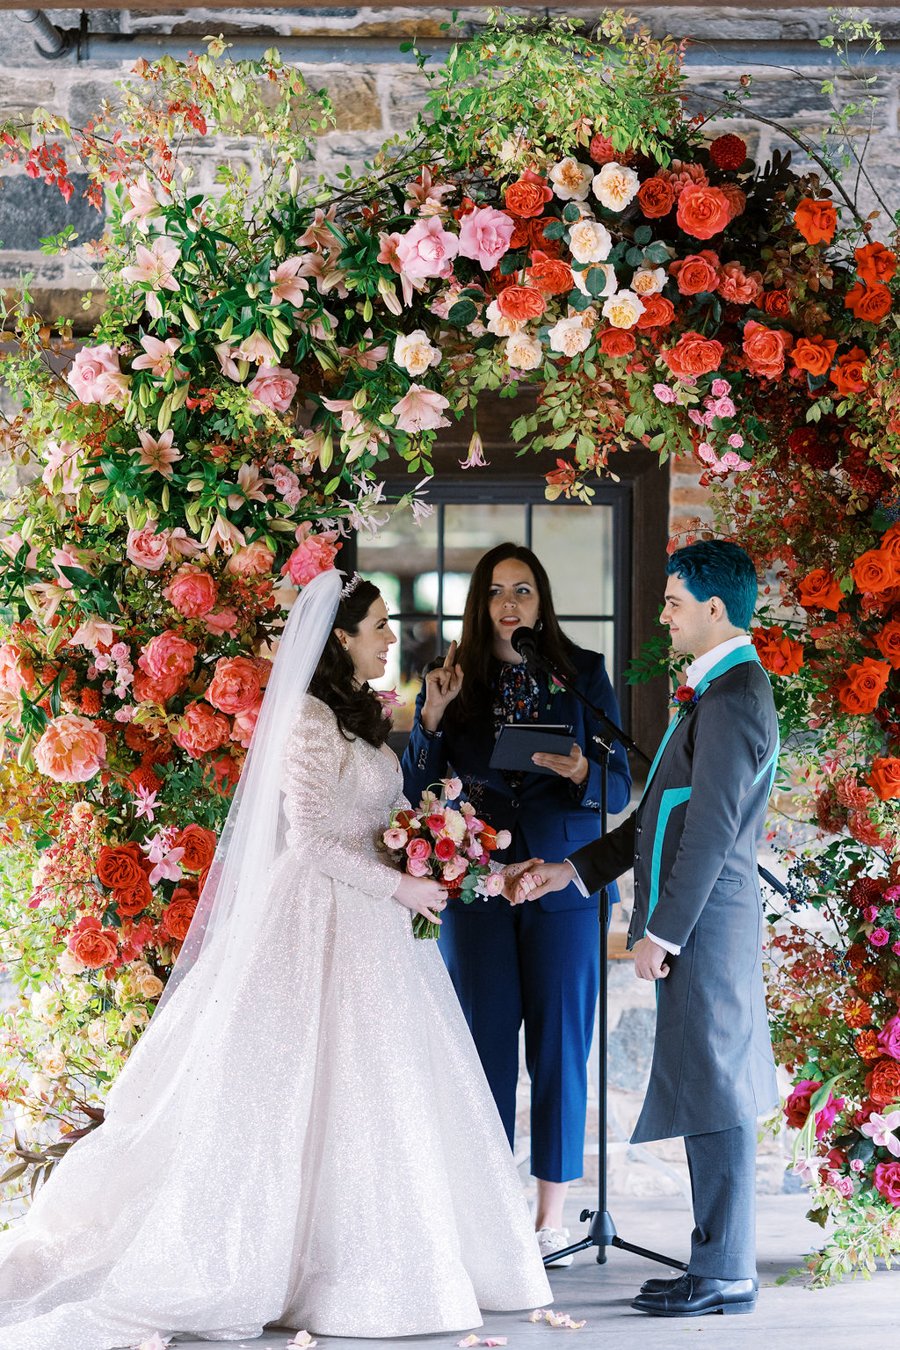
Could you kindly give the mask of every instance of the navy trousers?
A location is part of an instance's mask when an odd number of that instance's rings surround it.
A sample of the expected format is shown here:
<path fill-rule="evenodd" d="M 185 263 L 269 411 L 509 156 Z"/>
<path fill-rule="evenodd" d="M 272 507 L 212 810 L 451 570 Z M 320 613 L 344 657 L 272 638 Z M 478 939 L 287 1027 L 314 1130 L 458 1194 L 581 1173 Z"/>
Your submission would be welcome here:
<path fill-rule="evenodd" d="M 524 1021 L 527 1068 L 531 1079 L 531 1174 L 554 1183 L 582 1177 L 588 1064 L 599 986 L 598 916 L 596 908 L 543 912 L 535 902 L 517 906 L 502 905 L 486 913 L 455 906 L 444 911 L 439 944 L 477 1048 L 511 1146 L 514 1142 L 519 1030 Z"/>
<path fill-rule="evenodd" d="M 755 1174 L 757 1131 L 756 1119 L 750 1119 L 730 1129 L 684 1137 L 691 1184 L 695 1227 L 692 1233 L 689 1272 L 695 1275 L 728 1280 L 756 1277 L 755 1238 L 756 1207 Z"/>

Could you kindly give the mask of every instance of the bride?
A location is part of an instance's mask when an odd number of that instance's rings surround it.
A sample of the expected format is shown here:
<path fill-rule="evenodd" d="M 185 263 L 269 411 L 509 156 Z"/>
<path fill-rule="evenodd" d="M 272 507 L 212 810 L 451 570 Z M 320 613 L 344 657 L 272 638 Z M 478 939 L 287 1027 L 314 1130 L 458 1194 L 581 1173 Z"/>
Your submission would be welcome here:
<path fill-rule="evenodd" d="M 309 583 L 287 619 L 254 739 L 192 927 L 157 1012 L 108 1098 L 106 1121 L 67 1154 L 19 1226 L 0 1236 L 0 1350 L 111 1350 L 150 1335 L 188 1332 L 211 1341 L 253 1338 L 270 1322 L 332 1336 L 395 1337 L 480 1326 L 480 1309 L 511 1310 L 546 1304 L 551 1297 L 516 1171 L 483 1072 L 435 943 L 413 938 L 410 910 L 438 919 L 445 895 L 435 880 L 400 875 L 377 854 L 375 842 L 402 796 L 399 764 L 385 744 L 388 724 L 367 681 L 381 676 L 393 636 L 379 591 L 356 574 L 346 585 L 333 569 Z"/>

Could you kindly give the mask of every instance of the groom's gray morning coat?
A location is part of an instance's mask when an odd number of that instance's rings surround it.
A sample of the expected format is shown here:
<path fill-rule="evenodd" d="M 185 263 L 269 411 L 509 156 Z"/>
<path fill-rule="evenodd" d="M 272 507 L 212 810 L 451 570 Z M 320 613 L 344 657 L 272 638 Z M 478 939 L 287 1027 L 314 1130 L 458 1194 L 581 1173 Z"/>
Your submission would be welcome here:
<path fill-rule="evenodd" d="M 618 828 L 572 855 L 571 860 L 591 892 L 634 865 L 635 901 L 628 942 L 631 947 L 648 925 L 654 936 L 681 946 L 681 955 L 667 958 L 671 973 L 658 982 L 657 1026 L 650 1080 L 644 1105 L 632 1137 L 634 1142 L 724 1130 L 771 1110 L 779 1101 L 765 1007 L 762 971 L 762 911 L 756 855 L 778 756 L 777 722 L 770 683 L 752 647 L 744 646 L 727 654 L 698 682 L 696 703 L 685 705 L 663 738 L 637 810 Z"/>

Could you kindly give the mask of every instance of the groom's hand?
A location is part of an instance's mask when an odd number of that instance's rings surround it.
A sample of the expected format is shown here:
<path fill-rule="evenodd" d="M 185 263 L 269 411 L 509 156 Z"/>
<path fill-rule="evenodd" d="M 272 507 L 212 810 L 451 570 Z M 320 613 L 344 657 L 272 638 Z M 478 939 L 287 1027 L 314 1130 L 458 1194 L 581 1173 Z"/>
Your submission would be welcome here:
<path fill-rule="evenodd" d="M 529 900 L 533 900 L 551 892 L 562 890 L 572 882 L 575 875 L 574 870 L 568 861 L 557 863 L 546 863 L 539 859 L 532 859 L 526 864 L 515 886 L 511 903 L 516 904 Z"/>
<path fill-rule="evenodd" d="M 632 950 L 635 966 L 635 972 L 638 978 L 653 981 L 664 978 L 669 974 L 670 968 L 666 961 L 667 951 L 648 937 L 643 937 L 635 945 Z"/>
<path fill-rule="evenodd" d="M 503 882 L 503 896 L 511 904 L 518 904 L 528 897 L 524 895 L 517 896 L 519 882 L 523 875 L 531 868 L 543 864 L 541 859 L 534 858 L 521 862 L 504 865 L 502 870 Z"/>

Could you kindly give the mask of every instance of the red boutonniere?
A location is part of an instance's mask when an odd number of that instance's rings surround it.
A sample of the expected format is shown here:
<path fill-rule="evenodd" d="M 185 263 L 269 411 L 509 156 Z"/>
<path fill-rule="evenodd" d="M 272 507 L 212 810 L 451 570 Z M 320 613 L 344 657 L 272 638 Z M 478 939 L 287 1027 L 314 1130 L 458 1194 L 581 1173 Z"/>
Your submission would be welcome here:
<path fill-rule="evenodd" d="M 677 688 L 671 697 L 670 702 L 677 711 L 679 718 L 690 712 L 697 703 L 699 696 L 691 686 L 684 685 Z"/>

